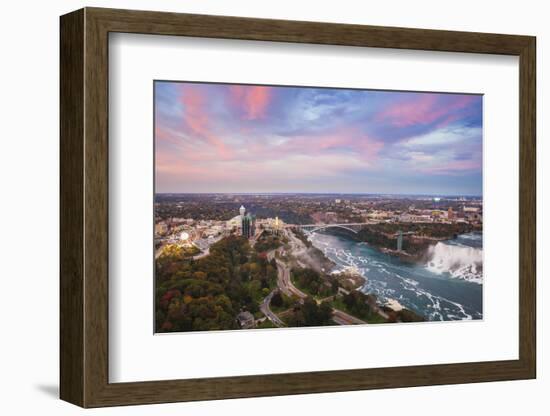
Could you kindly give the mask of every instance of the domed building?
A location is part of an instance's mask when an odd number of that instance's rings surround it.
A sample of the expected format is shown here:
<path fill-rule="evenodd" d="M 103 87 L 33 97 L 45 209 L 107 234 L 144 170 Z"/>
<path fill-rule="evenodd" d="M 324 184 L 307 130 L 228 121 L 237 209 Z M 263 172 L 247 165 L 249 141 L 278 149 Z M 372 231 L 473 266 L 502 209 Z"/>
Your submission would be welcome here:
<path fill-rule="evenodd" d="M 242 228 L 243 220 L 245 217 L 246 209 L 242 204 L 239 210 L 239 215 L 236 216 L 227 221 L 226 224 L 227 228 L 234 229 L 238 230 L 238 234 L 242 234 Z"/>

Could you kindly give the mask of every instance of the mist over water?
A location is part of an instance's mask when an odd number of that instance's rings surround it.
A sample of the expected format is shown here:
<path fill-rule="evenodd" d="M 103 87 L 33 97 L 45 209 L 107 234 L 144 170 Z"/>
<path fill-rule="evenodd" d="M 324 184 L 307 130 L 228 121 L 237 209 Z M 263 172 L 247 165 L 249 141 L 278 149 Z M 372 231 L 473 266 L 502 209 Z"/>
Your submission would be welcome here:
<path fill-rule="evenodd" d="M 483 255 L 481 247 L 476 247 L 477 239 L 472 239 L 469 234 L 468 237 L 461 236 L 455 240 L 444 242 L 439 242 L 428 250 L 428 257 L 427 268 L 434 273 L 441 275 L 447 273 L 453 277 L 477 283 L 482 284 L 482 269 Z"/>
<path fill-rule="evenodd" d="M 313 232 L 309 237 L 315 247 L 323 251 L 327 257 L 336 263 L 336 270 L 342 270 L 348 267 L 354 267 L 367 279 L 361 290 L 366 293 L 376 294 L 380 302 L 384 303 L 392 299 L 398 301 L 401 305 L 418 313 L 428 320 L 458 320 L 482 318 L 482 236 L 478 233 L 463 234 L 456 239 L 438 243 L 429 249 L 427 262 L 423 264 L 409 264 L 396 257 L 385 254 L 363 243 L 354 241 L 341 236 Z"/>

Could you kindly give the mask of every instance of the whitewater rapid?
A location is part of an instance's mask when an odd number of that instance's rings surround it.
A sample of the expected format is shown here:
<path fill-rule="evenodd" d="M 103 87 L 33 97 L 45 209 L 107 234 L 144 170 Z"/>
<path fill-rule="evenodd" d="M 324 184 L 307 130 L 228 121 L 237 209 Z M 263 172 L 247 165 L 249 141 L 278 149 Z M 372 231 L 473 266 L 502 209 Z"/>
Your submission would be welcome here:
<path fill-rule="evenodd" d="M 374 293 L 380 303 L 385 304 L 396 300 L 401 305 L 420 314 L 431 321 L 483 319 L 482 298 L 482 242 L 481 235 L 465 235 L 451 241 L 447 241 L 436 244 L 428 254 L 428 261 L 424 264 L 410 264 L 390 255 L 383 253 L 364 243 L 359 243 L 340 236 L 318 233 L 308 236 L 315 246 L 324 252 L 326 256 L 336 263 L 335 272 L 352 268 L 357 271 L 366 279 L 360 290 L 366 293 Z"/>
<path fill-rule="evenodd" d="M 483 283 L 483 253 L 481 248 L 469 246 L 458 243 L 438 242 L 435 246 L 431 246 L 428 250 L 426 268 L 432 272 L 441 275 L 447 272 L 451 277 L 477 283 L 479 284 Z"/>

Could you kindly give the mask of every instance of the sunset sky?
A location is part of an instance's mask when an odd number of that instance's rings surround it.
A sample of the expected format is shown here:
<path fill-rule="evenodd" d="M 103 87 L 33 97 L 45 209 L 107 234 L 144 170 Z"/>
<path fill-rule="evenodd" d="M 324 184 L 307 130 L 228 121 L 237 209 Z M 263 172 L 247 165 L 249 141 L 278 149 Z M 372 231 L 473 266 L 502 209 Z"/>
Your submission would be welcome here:
<path fill-rule="evenodd" d="M 293 87 L 280 87 L 187 83 L 156 81 L 155 86 L 155 137 L 156 193 L 194 192 L 267 193 L 274 192 L 371 193 L 465 195 L 482 195 L 482 97 L 478 95 L 441 94 Z"/>

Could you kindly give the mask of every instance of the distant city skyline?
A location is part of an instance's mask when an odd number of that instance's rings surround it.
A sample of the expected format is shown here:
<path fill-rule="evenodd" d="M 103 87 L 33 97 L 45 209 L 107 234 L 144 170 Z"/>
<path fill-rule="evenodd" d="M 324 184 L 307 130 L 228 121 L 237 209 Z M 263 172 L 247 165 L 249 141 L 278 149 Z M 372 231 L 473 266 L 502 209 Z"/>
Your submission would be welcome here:
<path fill-rule="evenodd" d="M 432 193 L 428 194 L 400 193 L 374 193 L 352 192 L 343 193 L 341 192 L 158 192 L 157 190 L 156 195 L 223 195 L 248 196 L 263 195 L 267 196 L 290 195 L 315 195 L 338 196 L 342 197 L 347 196 L 399 196 L 408 197 L 406 196 L 415 197 L 443 197 L 454 198 L 458 197 L 477 198 L 482 198 L 481 194 L 477 195 L 473 194 L 438 194 Z"/>
<path fill-rule="evenodd" d="M 155 81 L 155 178 L 156 193 L 206 193 L 261 194 L 294 193 L 482 196 L 482 96 L 478 95 L 319 88 L 240 85 Z"/>

